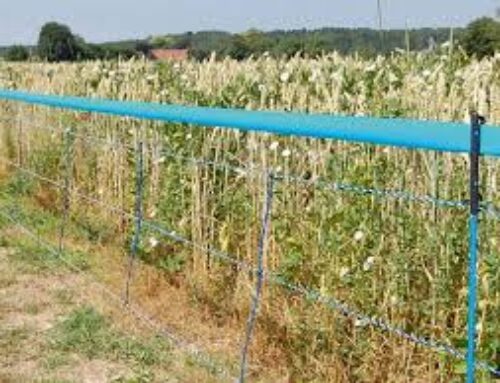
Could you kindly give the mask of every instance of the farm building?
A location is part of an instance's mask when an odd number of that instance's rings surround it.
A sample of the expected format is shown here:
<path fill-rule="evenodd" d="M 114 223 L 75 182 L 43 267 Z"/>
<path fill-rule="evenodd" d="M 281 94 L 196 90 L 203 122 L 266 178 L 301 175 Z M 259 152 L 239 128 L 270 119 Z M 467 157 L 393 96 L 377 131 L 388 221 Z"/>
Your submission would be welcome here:
<path fill-rule="evenodd" d="M 155 60 L 166 60 L 179 61 L 183 61 L 188 59 L 188 49 L 151 49 L 149 54 L 150 59 Z"/>

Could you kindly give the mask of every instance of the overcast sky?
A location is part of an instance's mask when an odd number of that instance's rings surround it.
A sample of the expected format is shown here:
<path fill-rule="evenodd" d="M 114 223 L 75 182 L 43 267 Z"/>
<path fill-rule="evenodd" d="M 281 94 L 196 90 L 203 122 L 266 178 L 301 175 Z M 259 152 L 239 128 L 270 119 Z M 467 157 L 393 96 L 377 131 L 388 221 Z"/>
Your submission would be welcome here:
<path fill-rule="evenodd" d="M 40 26 L 47 21 L 58 21 L 68 24 L 74 32 L 82 36 L 88 41 L 97 42 L 129 38 L 141 38 L 150 35 L 214 29 L 233 31 L 242 31 L 252 28 L 267 30 L 274 29 L 309 28 L 328 26 L 356 27 L 360 26 L 377 27 L 376 0 L 0 0 L 4 4 L 0 9 L 0 45 L 16 43 L 35 43 Z M 403 27 L 407 21 L 410 27 L 464 25 L 474 18 L 485 15 L 493 15 L 495 7 L 500 6 L 500 0 L 382 0 L 384 11 L 384 23 L 387 28 Z"/>

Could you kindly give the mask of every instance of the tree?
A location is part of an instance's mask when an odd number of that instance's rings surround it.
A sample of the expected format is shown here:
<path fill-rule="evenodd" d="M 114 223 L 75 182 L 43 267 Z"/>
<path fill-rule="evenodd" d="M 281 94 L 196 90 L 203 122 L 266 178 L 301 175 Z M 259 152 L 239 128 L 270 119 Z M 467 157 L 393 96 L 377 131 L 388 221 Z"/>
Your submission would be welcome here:
<path fill-rule="evenodd" d="M 148 55 L 152 48 L 152 45 L 148 42 L 150 41 L 138 41 L 135 45 L 134 49 L 137 53 L 141 55 L 146 56 Z"/>
<path fill-rule="evenodd" d="M 51 22 L 44 25 L 40 31 L 38 43 L 38 53 L 41 58 L 50 62 L 67 61 L 72 61 L 77 59 L 79 55 L 79 44 L 76 37 L 75 37 L 68 26 L 52 22 Z"/>
<path fill-rule="evenodd" d="M 232 39 L 231 44 L 227 48 L 226 54 L 231 57 L 237 60 L 242 60 L 248 58 L 252 53 L 252 52 L 246 41 L 244 37 L 240 35 L 235 35 Z"/>
<path fill-rule="evenodd" d="M 500 50 L 500 22 L 497 21 L 491 18 L 481 18 L 472 22 L 467 28 L 463 41 L 463 46 L 468 54 L 477 56 L 479 59 L 487 56 L 493 56 L 495 52 Z"/>
<path fill-rule="evenodd" d="M 23 46 L 19 45 L 14 45 L 7 50 L 5 55 L 5 59 L 8 61 L 24 61 L 28 60 L 30 55 L 28 49 Z"/>
<path fill-rule="evenodd" d="M 242 33 L 241 36 L 243 39 L 245 44 L 251 53 L 257 55 L 261 54 L 270 50 L 272 46 L 271 42 L 264 32 L 262 32 L 256 29 L 251 29 L 246 32 Z"/>

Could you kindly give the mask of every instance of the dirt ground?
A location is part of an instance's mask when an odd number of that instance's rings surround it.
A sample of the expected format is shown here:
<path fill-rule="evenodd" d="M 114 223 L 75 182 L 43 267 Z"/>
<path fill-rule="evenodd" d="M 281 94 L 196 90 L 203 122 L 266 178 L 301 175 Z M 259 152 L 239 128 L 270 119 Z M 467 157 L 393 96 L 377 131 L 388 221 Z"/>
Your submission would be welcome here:
<path fill-rule="evenodd" d="M 190 356 L 158 341 L 150 342 L 152 333 L 137 326 L 133 319 L 120 312 L 110 310 L 103 294 L 87 283 L 82 276 L 59 267 L 46 269 L 34 266 L 17 256 L 19 250 L 0 248 L 0 383 L 27 382 L 49 382 L 53 383 L 72 382 L 126 382 L 130 383 L 151 382 L 201 382 L 224 381 L 212 371 L 193 362 Z M 99 325 L 98 335 L 94 332 L 85 333 L 88 318 Z M 111 333 L 114 346 L 108 346 L 106 338 Z M 101 323 L 101 314 L 106 324 Z"/>

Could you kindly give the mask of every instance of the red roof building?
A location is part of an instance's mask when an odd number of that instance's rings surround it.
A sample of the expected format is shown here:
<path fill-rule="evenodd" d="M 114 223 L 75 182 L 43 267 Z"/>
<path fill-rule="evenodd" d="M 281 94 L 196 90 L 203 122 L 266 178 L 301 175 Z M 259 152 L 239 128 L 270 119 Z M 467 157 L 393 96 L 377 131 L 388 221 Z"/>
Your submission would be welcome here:
<path fill-rule="evenodd" d="M 183 61 L 188 59 L 188 49 L 152 49 L 149 53 L 149 57 L 153 60 L 164 60 L 179 61 Z"/>

